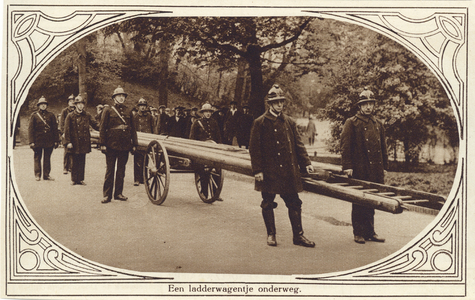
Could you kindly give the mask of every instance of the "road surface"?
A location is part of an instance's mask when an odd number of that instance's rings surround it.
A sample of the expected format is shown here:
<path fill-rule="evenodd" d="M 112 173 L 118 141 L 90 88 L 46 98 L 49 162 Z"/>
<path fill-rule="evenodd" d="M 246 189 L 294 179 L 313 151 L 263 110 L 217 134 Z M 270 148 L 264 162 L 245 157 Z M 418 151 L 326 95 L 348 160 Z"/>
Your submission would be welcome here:
<path fill-rule="evenodd" d="M 368 242 L 362 246 L 353 241 L 350 213 L 352 204 L 336 199 L 306 192 L 300 194 L 303 204 L 303 227 L 307 238 L 316 242 L 316 248 L 307 248 L 293 245 L 291 229 L 283 199 L 277 198 L 278 206 L 275 211 L 278 247 L 266 246 L 266 233 L 260 207 L 260 193 L 254 191 L 253 178 L 226 171 L 222 195 L 224 201 L 206 205 L 199 198 L 193 182 L 193 174 L 172 174 L 169 194 L 162 206 L 153 205 L 148 199 L 143 185 L 133 187 L 133 156 L 129 157 L 126 173 L 124 193 L 130 200 L 123 202 L 114 200 L 108 204 L 101 204 L 103 179 L 105 174 L 105 156 L 96 149 L 86 156 L 86 186 L 70 186 L 70 175 L 62 175 L 63 148 L 56 149 L 52 156 L 52 173 L 55 181 L 35 181 L 33 169 L 33 151 L 26 146 L 19 146 L 13 152 L 13 162 L 14 176 L 21 199 L 36 222 L 51 238 L 80 256 L 105 265 L 129 270 L 149 272 L 216 273 L 245 274 L 320 274 L 353 269 L 379 260 L 399 250 L 421 232 L 435 217 L 411 211 L 396 215 L 376 210 L 375 225 L 378 234 L 386 238 L 386 243 Z"/>

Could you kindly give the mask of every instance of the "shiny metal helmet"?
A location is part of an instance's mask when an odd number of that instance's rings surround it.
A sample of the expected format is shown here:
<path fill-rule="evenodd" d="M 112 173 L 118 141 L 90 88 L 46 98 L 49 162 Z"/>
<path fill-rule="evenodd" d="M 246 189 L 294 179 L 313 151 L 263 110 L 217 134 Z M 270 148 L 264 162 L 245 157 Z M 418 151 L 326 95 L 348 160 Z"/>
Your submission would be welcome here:
<path fill-rule="evenodd" d="M 146 100 L 142 98 L 141 97 L 138 101 L 137 106 L 142 106 L 140 105 L 148 106 L 148 104 Z"/>
<path fill-rule="evenodd" d="M 79 96 L 76 96 L 74 104 L 75 102 L 75 104 L 80 103 L 85 103 L 85 102 L 81 95 L 77 95 Z"/>
<path fill-rule="evenodd" d="M 37 106 L 39 106 L 41 104 L 47 104 L 48 106 L 48 102 L 47 102 L 45 97 L 43 96 L 42 95 L 38 101 Z"/>
<path fill-rule="evenodd" d="M 281 100 L 286 100 L 285 95 L 285 93 L 280 88 L 278 84 L 274 84 L 272 88 L 268 91 L 266 102 L 269 102 Z"/>
<path fill-rule="evenodd" d="M 376 99 L 374 98 L 374 94 L 371 90 L 370 92 L 366 86 L 363 91 L 364 92 L 361 92 L 359 96 L 359 101 L 355 104 L 358 105 L 365 102 L 376 102 Z"/>
<path fill-rule="evenodd" d="M 119 85 L 114 91 L 113 95 L 112 96 L 113 99 L 116 95 L 122 94 L 125 95 L 126 98 L 128 94 L 124 92 L 124 89 Z"/>
<path fill-rule="evenodd" d="M 203 105 L 200 111 L 201 112 L 208 111 L 212 111 L 210 112 L 214 111 L 211 104 L 207 103 L 203 104 Z"/>

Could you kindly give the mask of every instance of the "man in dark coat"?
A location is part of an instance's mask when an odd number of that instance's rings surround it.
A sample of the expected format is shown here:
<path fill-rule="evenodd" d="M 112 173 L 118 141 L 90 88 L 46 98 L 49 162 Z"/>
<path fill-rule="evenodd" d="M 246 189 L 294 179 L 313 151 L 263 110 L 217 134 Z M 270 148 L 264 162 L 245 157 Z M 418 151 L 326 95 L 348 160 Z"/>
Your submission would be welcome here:
<path fill-rule="evenodd" d="M 373 116 L 373 112 L 376 101 L 372 92 L 366 89 L 360 95 L 357 103 L 359 110 L 357 114 L 349 119 L 345 122 L 341 136 L 342 166 L 343 172 L 350 177 L 363 180 L 379 183 L 384 183 L 384 179 L 385 171 L 388 167 L 388 158 L 385 137 L 385 131 L 382 123 Z M 357 204 L 352 204 L 352 223 L 355 242 L 364 244 L 366 240 L 378 242 L 384 242 L 385 240 L 377 235 L 374 230 L 374 209 L 362 206 Z"/>
<path fill-rule="evenodd" d="M 262 212 L 268 236 L 267 241 L 268 246 L 277 246 L 275 235 L 276 233 L 273 209 L 278 205 L 274 202 L 276 194 L 280 195 L 287 207 L 293 233 L 293 244 L 308 247 L 314 247 L 315 243 L 310 241 L 304 237 L 301 220 L 301 208 L 302 202 L 297 194 L 304 190 L 301 180 L 300 171 L 313 172 L 314 170 L 304 145 L 297 131 L 296 123 L 282 112 L 285 99 L 283 91 L 275 84 L 269 92 L 266 101 L 269 105 L 269 109 L 262 115 L 255 120 L 251 132 L 249 151 L 251 158 L 252 170 L 255 177 L 255 189 L 261 192 L 263 199 L 261 203 Z"/>
<path fill-rule="evenodd" d="M 248 105 L 244 105 L 243 108 L 243 113 L 239 116 L 238 123 L 238 133 L 237 137 L 238 145 L 239 147 L 243 146 L 247 149 L 249 146 L 250 133 L 254 119 L 254 117 L 250 114 Z"/>
<path fill-rule="evenodd" d="M 60 125 L 60 132 L 62 136 L 63 141 L 62 141 L 64 146 L 66 146 L 66 144 L 64 140 L 64 126 L 67 115 L 75 110 L 75 99 L 73 94 L 71 94 L 68 98 L 68 106 L 64 108 L 61 112 L 59 119 Z M 66 149 L 68 148 L 64 147 L 63 168 L 63 174 L 69 174 L 67 173 L 71 171 L 72 162 L 72 158 L 71 153 Z"/>
<path fill-rule="evenodd" d="M 239 125 L 238 124 L 239 117 L 240 117 L 242 113 L 238 110 L 236 101 L 232 101 L 228 110 L 225 115 L 224 120 L 224 141 L 226 144 L 233 145 L 233 141 L 236 136 L 237 139 Z"/>
<path fill-rule="evenodd" d="M 59 143 L 59 137 L 57 120 L 54 114 L 47 111 L 48 103 L 44 97 L 42 96 L 38 101 L 37 105 L 39 109 L 31 115 L 29 122 L 29 142 L 30 148 L 32 148 L 34 152 L 34 172 L 37 181 L 40 181 L 42 171 L 43 171 L 43 180 L 55 180 L 50 176 L 51 166 L 50 160 L 53 148 L 57 148 Z M 42 170 L 41 163 L 42 155 L 43 157 L 43 168 Z"/>
<path fill-rule="evenodd" d="M 225 138 L 224 135 L 224 123 L 225 113 L 225 109 L 218 106 L 213 105 L 213 112 L 211 118 L 213 118 L 217 123 L 220 130 L 220 133 L 222 137 L 223 143 Z"/>
<path fill-rule="evenodd" d="M 139 111 L 134 115 L 133 120 L 135 128 L 137 132 L 151 133 L 155 133 L 154 126 L 155 121 L 152 115 L 148 110 L 148 105 L 146 99 L 140 98 L 137 105 Z M 143 164 L 145 152 L 138 150 L 134 152 L 134 187 L 144 183 L 143 172 Z"/>
<path fill-rule="evenodd" d="M 309 116 L 309 119 L 308 124 L 306 128 L 306 132 L 308 136 L 310 146 L 313 146 L 315 142 L 315 138 L 318 134 L 317 133 L 317 129 L 314 121 L 312 116 Z"/>
<path fill-rule="evenodd" d="M 72 155 L 71 182 L 72 185 L 84 185 L 86 156 L 87 153 L 91 152 L 91 144 L 90 127 L 96 130 L 99 130 L 99 123 L 88 113 L 84 109 L 85 103 L 82 97 L 79 94 L 75 99 L 75 110 L 68 115 L 64 124 L 64 137 L 65 149 Z"/>
<path fill-rule="evenodd" d="M 178 106 L 174 108 L 175 114 L 174 116 L 170 117 L 168 127 L 168 135 L 170 136 L 182 138 L 188 137 L 189 136 L 185 136 L 186 132 L 186 120 L 185 120 L 183 111 L 184 107 L 180 106 Z"/>
<path fill-rule="evenodd" d="M 168 135 L 168 126 L 170 118 L 170 108 L 168 108 L 164 106 L 161 105 L 159 108 L 159 130 L 158 134 L 164 135 Z"/>
<path fill-rule="evenodd" d="M 132 111 L 124 104 L 127 94 L 120 86 L 114 90 L 112 97 L 114 102 L 113 106 L 104 109 L 100 127 L 100 137 L 101 151 L 105 152 L 106 158 L 106 169 L 105 180 L 103 188 L 103 198 L 102 203 L 110 203 L 113 194 L 115 200 L 125 201 L 129 199 L 122 194 L 126 167 L 130 150 L 134 152 L 138 143 L 136 130 L 132 118 Z M 115 173 L 115 185 L 114 182 L 114 172 L 116 168 L 117 163 L 117 170 Z"/>

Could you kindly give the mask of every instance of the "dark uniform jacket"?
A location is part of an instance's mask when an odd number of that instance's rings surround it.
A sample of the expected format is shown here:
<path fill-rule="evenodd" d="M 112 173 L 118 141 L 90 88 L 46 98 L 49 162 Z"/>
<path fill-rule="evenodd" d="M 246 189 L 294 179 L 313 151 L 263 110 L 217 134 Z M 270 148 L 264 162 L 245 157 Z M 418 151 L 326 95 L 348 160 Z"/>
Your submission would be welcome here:
<path fill-rule="evenodd" d="M 217 109 L 214 113 L 213 111 L 211 118 L 215 120 L 217 122 L 220 133 L 223 138 L 224 136 L 224 119 L 225 115 L 222 109 L 218 110 Z"/>
<path fill-rule="evenodd" d="M 168 134 L 168 129 L 170 117 L 169 115 L 165 113 L 160 113 L 162 114 L 159 114 L 158 126 L 159 134 L 166 135 Z"/>
<path fill-rule="evenodd" d="M 189 138 L 188 137 L 190 136 L 191 128 L 191 127 L 193 123 L 193 117 L 190 115 L 186 115 L 188 116 L 185 116 L 186 129 L 185 130 L 185 137 Z"/>
<path fill-rule="evenodd" d="M 238 121 L 239 117 L 243 114 L 239 110 L 235 110 L 234 113 L 230 110 L 228 110 L 225 115 L 224 120 L 224 133 L 227 139 L 229 139 L 229 140 L 235 136 L 237 136 L 238 128 Z"/>
<path fill-rule="evenodd" d="M 66 118 L 67 117 L 69 113 L 73 112 L 75 110 L 75 106 L 67 106 L 61 111 L 60 118 L 59 123 L 60 121 L 60 130 L 62 135 L 64 132 L 64 126 Z"/>
<path fill-rule="evenodd" d="M 29 144 L 34 143 L 36 148 L 47 148 L 54 147 L 54 143 L 59 141 L 58 125 L 56 118 L 54 114 L 48 111 L 44 110 L 45 111 L 39 110 L 31 115 L 29 122 Z M 38 116 L 41 115 L 42 119 Z"/>
<path fill-rule="evenodd" d="M 186 121 L 184 117 L 180 116 L 177 121 L 176 115 L 169 118 L 168 129 L 168 135 L 175 137 L 185 138 L 189 138 L 186 135 Z"/>
<path fill-rule="evenodd" d="M 380 183 L 384 183 L 384 170 L 388 168 L 388 158 L 386 145 L 384 128 L 381 122 L 372 116 L 365 116 L 359 113 L 345 122 L 341 138 L 342 164 L 343 170 L 349 169 L 353 169 L 353 178 L 360 179 Z"/>
<path fill-rule="evenodd" d="M 147 133 L 156 133 L 155 130 L 155 120 L 151 113 L 146 111 L 142 112 L 138 111 L 133 117 L 134 124 L 136 131 Z"/>
<path fill-rule="evenodd" d="M 254 119 L 252 115 L 250 114 L 241 114 L 238 120 L 238 133 L 237 138 L 240 145 L 244 145 L 248 146 L 249 144 L 250 134 L 252 126 Z"/>
<path fill-rule="evenodd" d="M 95 121 L 99 124 L 101 120 L 102 114 L 102 110 L 101 112 L 95 115 L 94 117 Z"/>
<path fill-rule="evenodd" d="M 64 141 L 65 145 L 72 143 L 73 148 L 67 150 L 68 152 L 76 154 L 83 154 L 91 152 L 91 145 L 90 126 L 96 130 L 99 130 L 99 123 L 88 113 L 83 110 L 80 114 L 76 109 L 73 112 L 67 115 L 64 125 Z"/>
<path fill-rule="evenodd" d="M 135 127 L 132 121 L 132 113 L 130 109 L 124 105 L 116 104 L 112 107 L 107 107 L 103 109 L 100 127 L 100 144 L 115 150 L 124 151 L 128 151 L 132 150 L 132 147 L 137 145 L 137 135 Z M 113 107 L 115 107 L 117 111 L 115 111 Z"/>
<path fill-rule="evenodd" d="M 256 181 L 255 190 L 276 194 L 284 194 L 297 193 L 303 191 L 303 186 L 301 181 L 300 170 L 306 172 L 306 166 L 310 165 L 311 163 L 304 145 L 300 138 L 295 121 L 281 113 L 277 118 L 268 111 L 255 120 L 252 128 L 249 149 L 251 160 L 253 175 L 263 171 L 265 181 L 261 182 Z"/>
<path fill-rule="evenodd" d="M 189 139 L 198 140 L 203 141 L 212 140 L 218 143 L 221 143 L 221 136 L 217 121 L 211 118 L 200 118 L 195 120 L 195 121 L 191 127 Z"/>

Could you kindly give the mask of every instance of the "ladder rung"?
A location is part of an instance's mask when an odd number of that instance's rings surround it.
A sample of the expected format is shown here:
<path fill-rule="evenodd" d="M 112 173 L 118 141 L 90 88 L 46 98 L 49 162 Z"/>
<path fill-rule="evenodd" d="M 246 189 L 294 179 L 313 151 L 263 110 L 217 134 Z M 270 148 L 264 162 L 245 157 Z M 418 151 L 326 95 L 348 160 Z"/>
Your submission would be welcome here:
<path fill-rule="evenodd" d="M 414 198 L 411 196 L 395 196 L 394 198 L 395 198 L 402 200 L 406 200 Z"/>
<path fill-rule="evenodd" d="M 380 195 L 387 196 L 391 196 L 396 194 L 393 192 L 382 192 L 380 193 L 378 194 Z"/>
<path fill-rule="evenodd" d="M 404 201 L 404 203 L 418 203 L 431 202 L 428 200 L 407 200 L 409 201 Z"/>
<path fill-rule="evenodd" d="M 348 188 L 355 189 L 361 189 L 365 187 L 361 186 L 347 186 Z"/>
<path fill-rule="evenodd" d="M 360 191 L 365 192 L 377 193 L 379 191 L 376 189 L 364 189 Z"/>

